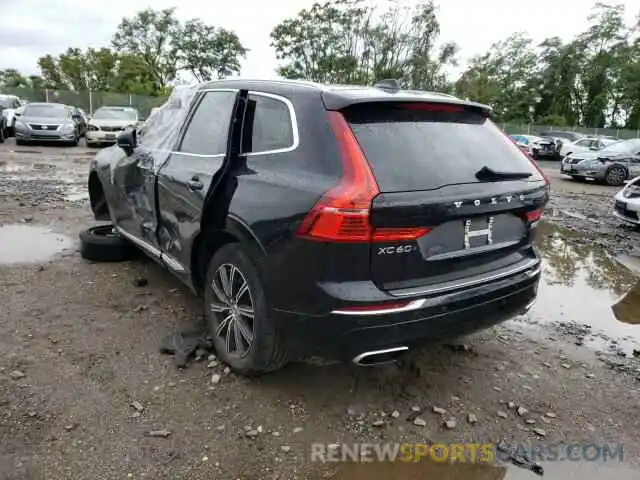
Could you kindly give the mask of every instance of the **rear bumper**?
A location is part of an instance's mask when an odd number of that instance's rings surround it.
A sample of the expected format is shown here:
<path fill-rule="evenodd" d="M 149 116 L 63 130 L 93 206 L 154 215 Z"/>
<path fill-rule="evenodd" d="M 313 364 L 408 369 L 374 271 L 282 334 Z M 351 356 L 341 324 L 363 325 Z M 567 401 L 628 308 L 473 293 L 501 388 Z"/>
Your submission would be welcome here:
<path fill-rule="evenodd" d="M 492 326 L 526 312 L 536 298 L 540 274 L 540 263 L 536 262 L 530 269 L 508 277 L 503 277 L 451 292 L 426 296 L 402 297 L 415 302 L 420 308 L 392 312 L 379 315 L 332 313 L 319 316 L 305 316 L 298 313 L 279 311 L 274 312 L 285 337 L 289 350 L 296 356 L 318 355 L 327 358 L 350 359 L 366 351 L 405 346 L 411 348 L 427 343 L 436 342 L 463 335 Z"/>

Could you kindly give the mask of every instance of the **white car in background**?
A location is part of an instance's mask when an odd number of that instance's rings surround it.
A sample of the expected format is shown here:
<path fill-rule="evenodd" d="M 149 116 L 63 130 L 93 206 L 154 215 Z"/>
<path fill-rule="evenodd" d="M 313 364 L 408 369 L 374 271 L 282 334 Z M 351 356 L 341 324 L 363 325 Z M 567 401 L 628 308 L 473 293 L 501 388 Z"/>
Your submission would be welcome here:
<path fill-rule="evenodd" d="M 108 144 L 115 144 L 118 136 L 121 132 L 128 128 L 136 128 L 139 124 L 140 120 L 138 110 L 132 107 L 104 106 L 96 110 L 89 120 L 86 136 L 86 142 L 88 146 Z"/>
<path fill-rule="evenodd" d="M 603 137 L 585 137 L 572 142 L 573 141 L 564 140 L 560 149 L 560 156 L 563 158 L 573 153 L 577 153 L 600 150 L 610 145 L 619 141 L 618 139 Z"/>
<path fill-rule="evenodd" d="M 5 118 L 6 122 L 7 130 L 10 136 L 13 136 L 15 132 L 16 111 L 22 111 L 27 102 L 14 95 L 0 94 L 0 106 L 3 107 L 2 114 Z"/>
<path fill-rule="evenodd" d="M 632 225 L 640 226 L 640 176 L 634 178 L 627 183 L 626 186 L 615 195 L 614 215 L 625 222 Z"/>

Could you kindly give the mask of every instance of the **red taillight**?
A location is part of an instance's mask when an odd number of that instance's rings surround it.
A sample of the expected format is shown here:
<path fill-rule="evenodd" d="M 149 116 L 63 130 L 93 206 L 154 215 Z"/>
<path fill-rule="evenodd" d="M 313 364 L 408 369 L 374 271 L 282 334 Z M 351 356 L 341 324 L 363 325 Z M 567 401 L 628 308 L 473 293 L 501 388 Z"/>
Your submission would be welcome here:
<path fill-rule="evenodd" d="M 526 212 L 525 216 L 527 221 L 532 223 L 537 221 L 541 219 L 542 215 L 542 209 L 537 209 L 532 211 Z"/>
<path fill-rule="evenodd" d="M 298 228 L 297 234 L 303 237 L 323 241 L 346 242 L 397 241 L 416 239 L 429 231 L 425 228 L 392 228 L 374 229 L 369 222 L 370 208 L 373 198 L 380 193 L 377 183 L 361 148 L 351 129 L 340 112 L 328 112 L 329 120 L 337 140 L 343 168 L 343 174 L 339 183 L 323 195 Z"/>
<path fill-rule="evenodd" d="M 461 106 L 457 105 L 440 103 L 405 103 L 400 105 L 402 108 L 410 110 L 428 111 L 437 112 L 446 112 L 453 113 L 460 112 L 464 110 Z"/>
<path fill-rule="evenodd" d="M 432 229 L 428 228 L 415 228 L 409 227 L 405 228 L 399 227 L 401 228 L 377 228 L 373 230 L 372 241 L 378 242 L 391 241 L 414 240 L 428 233 Z"/>

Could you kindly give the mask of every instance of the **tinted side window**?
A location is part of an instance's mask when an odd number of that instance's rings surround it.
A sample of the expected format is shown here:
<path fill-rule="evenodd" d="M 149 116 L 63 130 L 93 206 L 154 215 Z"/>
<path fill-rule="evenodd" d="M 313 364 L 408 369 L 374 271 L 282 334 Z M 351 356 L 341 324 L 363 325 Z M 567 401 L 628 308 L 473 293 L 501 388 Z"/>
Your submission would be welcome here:
<path fill-rule="evenodd" d="M 229 124 L 236 95 L 234 92 L 220 92 L 213 91 L 205 93 L 191 119 L 180 146 L 180 152 L 204 155 L 215 155 L 225 153 L 226 149 Z"/>
<path fill-rule="evenodd" d="M 253 135 L 247 137 L 243 142 L 243 153 L 258 153 L 289 148 L 293 146 L 294 142 L 293 127 L 291 115 L 287 104 L 280 100 L 260 95 L 249 95 L 249 101 L 250 113 L 252 118 L 248 125 Z"/>

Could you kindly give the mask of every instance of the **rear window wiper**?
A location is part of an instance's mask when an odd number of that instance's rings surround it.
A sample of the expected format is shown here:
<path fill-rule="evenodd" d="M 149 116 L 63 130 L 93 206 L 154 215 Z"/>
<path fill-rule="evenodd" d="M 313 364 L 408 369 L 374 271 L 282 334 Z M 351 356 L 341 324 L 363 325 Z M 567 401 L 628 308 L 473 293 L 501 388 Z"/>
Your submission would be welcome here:
<path fill-rule="evenodd" d="M 481 181 L 496 181 L 514 179 L 523 179 L 531 177 L 533 173 L 527 172 L 521 172 L 499 171 L 493 170 L 491 167 L 484 166 L 475 173 L 476 178 Z"/>

